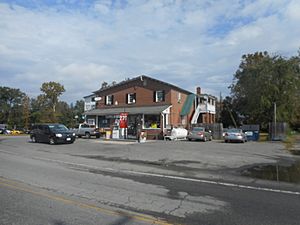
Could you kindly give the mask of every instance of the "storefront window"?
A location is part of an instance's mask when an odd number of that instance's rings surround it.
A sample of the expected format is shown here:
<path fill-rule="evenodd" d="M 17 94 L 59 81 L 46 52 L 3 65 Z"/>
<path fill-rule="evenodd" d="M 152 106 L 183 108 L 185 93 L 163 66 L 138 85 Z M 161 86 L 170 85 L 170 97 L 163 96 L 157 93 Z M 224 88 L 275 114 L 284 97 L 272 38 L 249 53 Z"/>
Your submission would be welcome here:
<path fill-rule="evenodd" d="M 99 119 L 99 127 L 102 128 L 106 128 L 110 127 L 110 119 L 109 119 L 104 116 L 100 116 Z"/>
<path fill-rule="evenodd" d="M 152 129 L 160 128 L 160 115 L 144 115 L 144 128 L 151 128 L 149 129 L 153 128 Z"/>

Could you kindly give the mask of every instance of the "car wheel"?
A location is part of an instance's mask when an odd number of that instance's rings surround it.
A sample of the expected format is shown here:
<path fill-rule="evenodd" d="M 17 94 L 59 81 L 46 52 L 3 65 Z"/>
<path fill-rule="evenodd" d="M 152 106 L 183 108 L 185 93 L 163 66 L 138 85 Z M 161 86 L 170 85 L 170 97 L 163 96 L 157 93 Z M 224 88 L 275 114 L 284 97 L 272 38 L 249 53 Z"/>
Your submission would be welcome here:
<path fill-rule="evenodd" d="M 33 137 L 32 135 L 31 140 L 33 143 L 37 143 L 36 137 L 34 135 Z"/>
<path fill-rule="evenodd" d="M 86 132 L 88 133 L 85 134 L 86 138 L 90 139 L 91 136 L 90 133 Z"/>
<path fill-rule="evenodd" d="M 49 138 L 49 144 L 52 145 L 56 144 L 54 138 L 50 137 L 52 138 Z"/>
<path fill-rule="evenodd" d="M 188 138 L 188 141 L 192 141 L 192 139 L 190 138 Z"/>
<path fill-rule="evenodd" d="M 225 140 L 225 143 L 228 143 L 228 140 Z"/>
<path fill-rule="evenodd" d="M 78 138 L 81 138 L 81 135 L 78 135 Z"/>

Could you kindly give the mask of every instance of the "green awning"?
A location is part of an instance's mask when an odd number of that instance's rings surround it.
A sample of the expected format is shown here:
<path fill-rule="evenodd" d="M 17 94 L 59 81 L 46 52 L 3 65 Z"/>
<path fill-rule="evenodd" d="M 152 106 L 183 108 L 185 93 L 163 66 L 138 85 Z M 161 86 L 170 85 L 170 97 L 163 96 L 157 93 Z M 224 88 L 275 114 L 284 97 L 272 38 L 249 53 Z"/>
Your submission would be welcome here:
<path fill-rule="evenodd" d="M 186 99 L 182 108 L 181 113 L 180 111 L 180 116 L 185 116 L 189 114 L 194 102 L 195 96 L 197 95 L 193 94 L 190 94 Z"/>

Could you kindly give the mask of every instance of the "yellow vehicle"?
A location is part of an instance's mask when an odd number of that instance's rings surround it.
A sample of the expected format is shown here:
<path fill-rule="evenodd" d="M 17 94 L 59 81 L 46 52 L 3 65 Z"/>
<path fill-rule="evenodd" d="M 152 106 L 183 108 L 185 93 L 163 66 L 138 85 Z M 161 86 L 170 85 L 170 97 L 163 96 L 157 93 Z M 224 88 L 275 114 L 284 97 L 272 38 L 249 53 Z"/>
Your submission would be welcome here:
<path fill-rule="evenodd" d="M 21 131 L 13 129 L 13 131 L 12 129 L 10 134 L 13 135 L 18 135 L 22 133 Z"/>

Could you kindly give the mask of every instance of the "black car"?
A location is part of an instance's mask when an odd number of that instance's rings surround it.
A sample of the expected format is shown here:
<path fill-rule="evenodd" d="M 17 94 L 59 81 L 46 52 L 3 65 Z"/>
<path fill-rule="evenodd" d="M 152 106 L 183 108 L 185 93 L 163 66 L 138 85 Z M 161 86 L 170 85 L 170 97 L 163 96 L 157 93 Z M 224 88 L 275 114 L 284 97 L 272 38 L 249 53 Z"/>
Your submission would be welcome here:
<path fill-rule="evenodd" d="M 34 142 L 42 142 L 51 144 L 64 143 L 72 143 L 74 142 L 76 137 L 74 133 L 70 131 L 67 127 L 61 124 L 39 124 L 33 126 L 31 131 L 30 133 L 30 137 L 33 143 Z"/>

